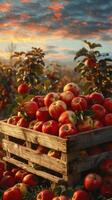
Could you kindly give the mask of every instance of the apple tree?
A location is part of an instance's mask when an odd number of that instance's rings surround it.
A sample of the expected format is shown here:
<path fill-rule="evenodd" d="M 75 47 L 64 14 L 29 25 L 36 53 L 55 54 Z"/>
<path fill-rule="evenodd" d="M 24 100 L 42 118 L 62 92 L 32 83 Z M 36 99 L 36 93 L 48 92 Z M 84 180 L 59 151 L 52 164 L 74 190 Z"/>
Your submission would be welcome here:
<path fill-rule="evenodd" d="M 77 72 L 79 76 L 79 79 L 80 85 L 85 94 L 92 93 L 90 92 L 97 91 L 103 93 L 104 96 L 112 96 L 112 56 L 111 58 L 107 52 L 107 54 L 103 54 L 98 50 L 95 49 L 101 47 L 101 44 L 92 43 L 85 40 L 84 42 L 87 46 L 87 48 L 83 47 L 83 48 L 76 52 L 75 57 L 74 59 L 76 63 L 76 67 L 74 68 L 75 72 Z"/>

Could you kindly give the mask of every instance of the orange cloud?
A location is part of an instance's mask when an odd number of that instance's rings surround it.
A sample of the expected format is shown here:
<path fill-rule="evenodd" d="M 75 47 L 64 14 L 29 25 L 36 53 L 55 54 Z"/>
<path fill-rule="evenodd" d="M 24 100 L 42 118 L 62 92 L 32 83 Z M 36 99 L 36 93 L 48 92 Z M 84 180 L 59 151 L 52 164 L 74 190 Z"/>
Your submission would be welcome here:
<path fill-rule="evenodd" d="M 61 13 L 57 12 L 53 15 L 58 19 L 61 19 L 59 18 L 63 15 Z"/>
<path fill-rule="evenodd" d="M 31 23 L 27 25 L 25 25 L 25 28 L 31 31 L 32 32 L 44 33 L 42 34 L 47 33 L 48 33 L 49 30 L 48 27 L 41 24 L 35 23 Z"/>
<path fill-rule="evenodd" d="M 56 2 L 52 2 L 54 3 L 50 3 L 52 4 L 48 6 L 48 9 L 52 10 L 54 13 L 54 17 L 58 19 L 60 19 L 62 15 L 61 11 L 64 7 L 64 5 L 60 3 Z"/>
<path fill-rule="evenodd" d="M 10 11 L 10 10 L 12 6 L 10 3 L 0 3 L 0 12 L 6 12 Z"/>
<path fill-rule="evenodd" d="M 64 8 L 64 4 L 63 6 L 62 4 L 57 2 L 53 2 L 50 6 L 48 6 L 49 9 L 55 12 L 59 12 Z"/>
<path fill-rule="evenodd" d="M 20 0 L 21 3 L 27 3 L 31 2 L 31 0 Z"/>
<path fill-rule="evenodd" d="M 10 28 L 6 31 L 8 32 L 12 29 L 14 29 L 20 26 L 20 22 L 18 20 L 14 19 L 9 19 L 11 20 L 8 20 L 5 22 L 0 23 L 0 27 L 3 29 L 6 28 Z M 2 33 L 4 30 L 1 30 Z"/>

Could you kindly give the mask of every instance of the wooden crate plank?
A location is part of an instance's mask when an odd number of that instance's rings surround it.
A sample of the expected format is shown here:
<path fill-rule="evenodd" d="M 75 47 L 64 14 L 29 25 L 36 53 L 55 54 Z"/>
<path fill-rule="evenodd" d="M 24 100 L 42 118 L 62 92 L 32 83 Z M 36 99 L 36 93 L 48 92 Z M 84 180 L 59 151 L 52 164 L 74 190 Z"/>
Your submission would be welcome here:
<path fill-rule="evenodd" d="M 15 158 L 10 158 L 10 159 L 6 157 L 2 158 L 5 159 L 3 160 L 17 166 L 18 167 L 28 171 L 36 175 L 44 178 L 54 182 L 57 183 L 62 180 L 63 180 L 63 179 L 59 177 L 43 171 L 39 170 L 37 170 L 26 164 L 20 161 L 13 159 Z"/>
<path fill-rule="evenodd" d="M 13 142 L 5 140 L 4 138 L 3 140 L 3 149 L 8 152 L 20 157 L 24 159 L 39 165 L 55 171 L 60 173 L 65 174 L 66 172 L 66 162 L 63 161 L 49 156 L 44 154 L 39 155 L 39 154 L 35 153 L 37 152 L 27 147 L 22 146 Z"/>
<path fill-rule="evenodd" d="M 66 139 L 61 139 L 63 138 L 57 137 L 52 135 L 39 132 L 28 129 L 13 125 L 9 124 L 5 123 L 7 122 L 1 121 L 0 122 L 0 132 L 4 133 L 6 135 L 14 137 L 20 139 L 30 142 L 34 143 L 38 143 L 43 146 L 59 151 L 66 152 L 67 148 Z"/>
<path fill-rule="evenodd" d="M 109 127 L 105 127 L 93 130 L 90 131 L 77 134 L 78 135 L 70 136 L 68 137 L 67 148 L 67 153 L 71 152 L 75 152 L 75 150 L 79 150 L 88 148 L 96 145 L 101 144 L 112 141 L 112 126 L 107 126 Z"/>
<path fill-rule="evenodd" d="M 98 166 L 101 161 L 107 158 L 111 158 L 112 160 L 112 151 L 108 152 L 103 152 L 103 153 L 92 156 L 90 156 L 81 160 L 79 159 L 78 161 L 78 159 L 75 161 L 73 162 L 72 160 L 72 163 L 74 171 L 81 172 L 87 171 L 88 170 L 93 169 Z"/>

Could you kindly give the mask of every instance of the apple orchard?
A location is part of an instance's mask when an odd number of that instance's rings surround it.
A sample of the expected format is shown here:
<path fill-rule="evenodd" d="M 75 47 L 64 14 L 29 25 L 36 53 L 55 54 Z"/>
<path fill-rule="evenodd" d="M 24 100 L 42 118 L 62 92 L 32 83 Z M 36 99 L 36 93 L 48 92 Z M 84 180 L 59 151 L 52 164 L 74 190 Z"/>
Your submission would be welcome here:
<path fill-rule="evenodd" d="M 11 58 L 11 64 L 0 63 L 0 115 L 1 119 L 0 126 L 1 135 L 0 152 L 1 161 L 0 162 L 0 198 L 3 200 L 87 200 L 104 200 L 112 198 L 112 110 L 112 62 L 111 58 L 101 58 L 101 53 L 95 49 L 102 45 L 84 41 L 88 48 L 82 47 L 74 56 L 76 66 L 72 69 L 65 68 L 61 72 L 61 65 L 57 64 L 50 64 L 47 66 L 44 61 L 44 52 L 39 48 L 33 48 L 27 52 L 14 52 Z M 46 174 L 49 173 L 53 178 L 58 176 L 58 169 L 53 175 L 50 166 L 53 162 L 60 166 L 65 166 L 60 168 L 63 177 L 59 177 L 61 181 L 54 182 L 49 179 Z M 61 152 L 58 146 L 52 149 L 52 140 L 62 142 L 62 148 L 66 141 L 72 141 L 67 149 L 71 150 L 70 154 L 68 153 L 64 161 L 65 149 Z M 36 156 L 40 163 L 37 165 L 33 163 L 29 153 L 28 163 L 22 162 L 26 155 L 19 159 L 19 154 L 21 155 L 22 148 L 26 154 L 32 151 L 32 158 Z M 37 143 L 28 141 L 26 132 L 38 135 L 40 139 Z M 8 127 L 21 135 L 24 134 L 27 140 L 20 140 L 19 136 L 13 137 L 15 133 L 8 132 Z M 85 145 L 85 149 L 81 148 L 74 150 L 80 143 L 80 138 Z M 69 174 L 75 167 L 75 174 L 78 174 L 77 181 L 74 174 Z M 15 152 L 12 153 L 11 144 L 15 146 Z M 72 182 L 68 183 L 69 175 L 73 178 Z M 51 138 L 50 142 L 46 140 L 47 136 Z M 98 163 L 98 165 L 94 167 L 94 163 Z M 89 139 L 86 143 L 85 137 Z M 74 142 L 76 137 L 77 144 Z M 11 161 L 16 160 L 15 164 Z M 100 138 L 97 137 L 100 133 Z M 21 162 L 21 165 L 16 164 Z M 93 164 L 88 165 L 89 162 Z"/>

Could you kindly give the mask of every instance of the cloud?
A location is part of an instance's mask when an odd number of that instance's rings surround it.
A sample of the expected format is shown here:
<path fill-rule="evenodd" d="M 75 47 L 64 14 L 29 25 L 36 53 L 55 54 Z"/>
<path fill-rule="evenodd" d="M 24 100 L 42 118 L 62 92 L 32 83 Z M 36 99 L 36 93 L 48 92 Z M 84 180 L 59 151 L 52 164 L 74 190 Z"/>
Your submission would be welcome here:
<path fill-rule="evenodd" d="M 55 12 L 60 12 L 64 7 L 64 5 L 58 2 L 52 2 L 51 5 L 48 6 L 48 10 L 49 9 Z"/>
<path fill-rule="evenodd" d="M 62 3 L 57 2 L 53 2 L 48 6 L 48 10 L 49 8 L 52 12 L 53 10 L 54 17 L 58 19 L 60 19 L 62 16 L 61 10 L 65 7 L 64 6 Z"/>
<path fill-rule="evenodd" d="M 73 41 L 78 40 L 91 39 L 98 40 L 102 41 L 102 40 L 106 42 L 111 43 L 112 39 L 112 1 L 108 0 L 108 4 L 105 0 L 93 0 L 95 1 L 87 0 L 35 0 L 16 0 L 12 1 L 8 0 L 4 3 L 0 3 L 0 43 L 11 40 L 11 41 L 18 42 L 22 43 L 22 42 L 31 44 L 37 42 L 44 44 L 46 46 L 45 50 L 49 55 L 53 55 L 58 57 L 58 52 L 61 52 L 60 46 L 63 45 L 65 46 L 68 39 L 69 43 L 69 47 L 71 43 L 71 49 L 67 48 L 62 50 L 65 56 L 69 55 L 70 56 L 74 54 L 73 47 Z M 63 41 L 60 45 L 59 41 Z"/>
<path fill-rule="evenodd" d="M 30 3 L 32 1 L 30 0 L 20 0 L 21 3 Z"/>
<path fill-rule="evenodd" d="M 3 24 L 3 29 L 1 26 L 1 31 L 7 28 L 7 29 L 12 30 L 10 29 L 16 28 L 16 30 L 23 29 L 23 31 L 18 31 L 22 33 L 24 36 L 27 29 L 29 31 L 29 35 L 36 34 L 38 35 L 41 34 L 45 37 L 67 38 L 71 39 L 92 38 L 96 37 L 101 39 L 104 38 L 108 38 L 103 36 L 110 28 L 112 24 L 112 16 L 111 11 L 112 5 L 112 1 L 108 0 L 108 4 L 103 0 L 99 0 L 97 3 L 97 0 L 92 1 L 86 0 L 80 0 L 82 1 L 76 0 L 64 1 L 56 0 L 58 1 L 49 0 L 43 1 L 45 0 L 22 0 L 12 4 L 11 11 L 10 13 L 4 13 L 6 14 L 0 18 L 0 24 Z"/>
<path fill-rule="evenodd" d="M 10 11 L 12 6 L 11 3 L 0 3 L 0 11 L 1 13 L 8 12 Z"/>

